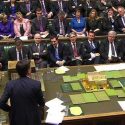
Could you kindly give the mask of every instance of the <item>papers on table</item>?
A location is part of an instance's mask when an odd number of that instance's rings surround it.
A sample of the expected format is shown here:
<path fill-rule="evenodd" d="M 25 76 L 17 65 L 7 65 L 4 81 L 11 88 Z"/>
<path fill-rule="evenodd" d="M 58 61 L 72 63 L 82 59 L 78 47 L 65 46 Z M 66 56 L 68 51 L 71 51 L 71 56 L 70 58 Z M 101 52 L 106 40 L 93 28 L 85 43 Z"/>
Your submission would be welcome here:
<path fill-rule="evenodd" d="M 118 103 L 121 107 L 123 110 L 124 112 L 125 110 L 125 101 L 118 101 Z"/>
<path fill-rule="evenodd" d="M 22 36 L 19 38 L 23 41 L 28 40 L 28 36 Z"/>
<path fill-rule="evenodd" d="M 46 112 L 48 113 L 46 119 L 45 123 L 46 121 L 46 123 L 57 124 L 57 125 L 62 122 L 65 115 L 64 109 L 65 111 L 66 107 L 67 106 L 62 105 L 63 101 L 57 98 L 55 98 L 45 103 L 45 105 L 49 108 Z"/>
<path fill-rule="evenodd" d="M 55 70 L 56 75 L 57 74 L 63 74 L 67 72 L 68 71 L 70 70 L 66 67 L 64 66 L 62 66 L 58 68 Z"/>
<path fill-rule="evenodd" d="M 95 71 L 104 71 L 117 70 L 121 70 L 125 69 L 125 63 L 121 63 L 119 64 L 105 65 L 95 66 L 93 67 L 97 70 Z"/>

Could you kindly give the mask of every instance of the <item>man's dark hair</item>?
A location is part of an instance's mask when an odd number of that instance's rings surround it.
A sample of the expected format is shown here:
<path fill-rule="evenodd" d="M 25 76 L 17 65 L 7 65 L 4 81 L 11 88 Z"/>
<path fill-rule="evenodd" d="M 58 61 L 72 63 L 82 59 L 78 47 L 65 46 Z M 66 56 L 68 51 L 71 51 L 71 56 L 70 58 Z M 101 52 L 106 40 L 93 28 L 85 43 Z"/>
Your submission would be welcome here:
<path fill-rule="evenodd" d="M 18 61 L 16 65 L 16 70 L 20 77 L 26 77 L 28 73 L 28 71 L 30 68 L 30 60 L 23 59 L 25 60 Z"/>
<path fill-rule="evenodd" d="M 89 30 L 88 34 L 91 33 L 95 34 L 96 33 L 92 30 Z"/>
<path fill-rule="evenodd" d="M 15 40 L 15 45 L 18 46 L 22 45 L 23 43 L 23 41 L 19 39 Z"/>
<path fill-rule="evenodd" d="M 58 36 L 56 35 L 52 35 L 51 37 L 50 35 L 50 40 L 56 38 L 56 40 L 58 40 Z"/>

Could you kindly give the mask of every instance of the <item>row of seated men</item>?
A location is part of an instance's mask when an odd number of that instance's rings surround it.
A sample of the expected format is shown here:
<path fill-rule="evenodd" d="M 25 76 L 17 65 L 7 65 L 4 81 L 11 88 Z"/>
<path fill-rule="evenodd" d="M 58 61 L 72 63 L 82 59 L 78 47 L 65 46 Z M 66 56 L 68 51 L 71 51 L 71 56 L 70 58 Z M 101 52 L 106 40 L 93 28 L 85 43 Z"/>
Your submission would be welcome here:
<path fill-rule="evenodd" d="M 53 1 L 49 0 L 22 0 L 25 2 L 21 3 L 18 3 L 19 0 L 7 0 L 10 1 L 6 4 L 2 1 L 4 0 L 0 0 L 1 4 L 0 5 L 0 13 L 3 12 L 7 13 L 9 15 L 14 14 L 14 12 L 22 11 L 20 12 L 22 12 L 24 16 L 26 16 L 32 13 L 32 14 L 36 12 L 35 11 L 37 7 L 41 7 L 43 12 L 45 13 L 43 14 L 49 18 L 51 18 L 58 14 L 58 13 L 60 10 L 65 12 L 66 13 L 68 17 L 73 17 L 74 15 L 75 10 L 78 6 L 83 11 L 84 15 L 84 16 L 88 16 L 88 14 L 91 10 L 92 9 L 96 9 L 99 13 L 99 15 L 104 15 L 109 7 L 113 9 L 116 13 L 117 11 L 117 7 L 120 6 L 124 6 L 125 8 L 125 0 L 91 0 L 67 0 L 69 1 L 61 0 L 57 0 Z"/>
<path fill-rule="evenodd" d="M 15 20 L 14 23 L 7 21 L 7 17 L 5 15 L 0 24 L 0 34 L 1 38 L 5 38 L 12 37 L 17 36 L 15 37 L 26 36 L 31 37 L 37 32 L 41 33 L 42 36 L 46 36 L 48 33 L 53 34 L 66 36 L 72 31 L 76 33 L 83 36 L 87 35 L 89 30 L 93 30 L 96 34 L 97 35 L 102 35 L 106 34 L 109 30 L 114 30 L 120 33 L 124 33 L 125 31 L 125 23 L 124 19 L 125 11 L 124 7 L 118 6 L 120 7 L 114 9 L 114 6 L 109 6 L 109 7 L 105 5 L 107 7 L 106 11 L 102 12 L 104 13 L 98 15 L 102 15 L 103 19 L 99 17 L 98 16 L 96 9 L 93 10 L 94 7 L 91 7 L 91 10 L 88 17 L 86 18 L 83 17 L 80 11 L 82 9 L 76 9 L 76 6 L 72 14 L 74 14 L 73 18 L 70 23 L 70 26 L 68 22 L 64 17 L 66 17 L 68 13 L 69 12 L 64 11 L 64 9 L 60 9 L 58 6 L 58 12 L 55 8 L 51 10 L 56 10 L 56 16 L 58 13 L 58 17 L 53 21 L 49 23 L 48 22 L 47 18 L 52 17 L 50 16 L 54 13 L 53 11 L 47 12 L 47 9 L 45 12 L 45 4 L 47 4 L 47 1 L 41 1 L 44 2 L 44 8 L 40 3 L 38 5 L 37 1 L 38 2 L 37 0 L 35 5 L 35 1 L 32 1 L 33 3 L 34 12 L 33 13 L 28 9 L 32 9 L 30 3 L 26 3 L 31 1 L 27 0 L 26 0 L 23 7 L 22 3 L 20 7 L 15 7 L 19 9 L 19 10 L 17 10 L 22 12 L 18 12 L 10 6 L 11 4 L 16 6 L 15 2 L 14 1 L 16 0 L 11 0 L 9 5 L 4 7 L 4 4 L 2 7 L 6 8 L 2 10 L 11 16 L 9 17 Z M 5 10 L 9 8 L 13 9 L 11 10 L 13 14 L 6 12 L 8 11 Z M 27 19 L 25 18 L 30 18 L 36 16 L 31 22 Z M 102 2 L 106 4 L 105 0 L 97 0 L 101 2 Z M 57 6 L 59 1 L 56 1 L 56 5 L 53 5 L 53 7 Z M 24 11 L 19 8 L 21 8 L 27 11 L 24 15 Z M 41 5 L 41 9 L 35 8 L 40 6 Z M 83 4 L 81 7 L 84 8 Z M 64 12 L 65 13 L 60 13 L 60 12 Z M 115 15 L 119 14 L 118 15 L 118 16 Z M 65 1 L 60 1 L 63 2 Z M 69 1 L 72 2 L 74 1 Z"/>
<path fill-rule="evenodd" d="M 90 12 L 90 16 L 87 18 L 82 17 L 80 9 L 76 9 L 75 16 L 75 17 L 71 19 L 70 24 L 69 23 L 67 19 L 66 20 L 64 11 L 60 11 L 58 14 L 58 17 L 56 18 L 52 21 L 48 22 L 48 20 L 46 17 L 42 16 L 42 10 L 39 8 L 37 8 L 36 13 L 36 18 L 30 21 L 29 19 L 24 18 L 21 12 L 17 12 L 16 14 L 16 18 L 13 23 L 8 19 L 6 14 L 3 14 L 2 19 L 2 20 L 0 23 L 0 38 L 6 39 L 12 37 L 17 37 L 26 36 L 30 38 L 34 36 L 34 34 L 39 33 L 41 34 L 41 37 L 45 37 L 49 35 L 48 34 L 52 35 L 52 34 L 60 36 L 67 36 L 70 32 L 74 32 L 79 36 L 86 36 L 90 30 L 93 30 L 95 33 L 95 35 L 102 35 L 107 34 L 107 32 L 111 30 L 115 30 L 116 32 L 123 33 L 125 32 L 125 19 L 124 14 L 125 16 L 125 11 L 124 7 L 118 7 L 119 16 L 115 17 L 112 9 L 109 9 L 108 11 L 108 15 L 105 19 L 105 20 L 100 19 L 97 15 L 97 11 L 94 9 Z"/>
<path fill-rule="evenodd" d="M 107 39 L 103 42 L 99 43 L 98 41 L 95 41 L 95 33 L 91 30 L 88 34 L 88 38 L 86 41 L 82 42 L 77 42 L 77 37 L 76 33 L 72 32 L 69 37 L 69 41 L 65 45 L 64 42 L 59 41 L 57 36 L 51 36 L 50 39 L 50 44 L 48 47 L 47 44 L 43 42 L 39 33 L 34 34 L 34 42 L 33 44 L 28 46 L 24 46 L 22 41 L 20 40 L 16 40 L 15 42 L 15 46 L 9 49 L 8 52 L 8 60 L 15 60 L 30 59 L 34 59 L 37 68 L 44 68 L 48 66 L 52 67 L 56 67 L 64 65 L 68 66 L 83 65 L 99 64 L 112 63 L 122 62 L 125 61 L 125 42 L 123 41 L 117 41 L 116 36 L 116 32 L 114 31 L 109 31 Z M 5 63 L 3 51 L 1 48 L 1 69 L 2 67 L 4 68 Z"/>

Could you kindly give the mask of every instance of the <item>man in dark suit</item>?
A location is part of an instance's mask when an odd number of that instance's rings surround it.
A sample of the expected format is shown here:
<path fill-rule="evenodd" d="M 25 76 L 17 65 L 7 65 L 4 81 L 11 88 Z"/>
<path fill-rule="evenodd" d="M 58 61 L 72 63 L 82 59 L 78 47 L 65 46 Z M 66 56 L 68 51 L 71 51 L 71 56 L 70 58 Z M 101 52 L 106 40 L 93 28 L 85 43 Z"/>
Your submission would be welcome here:
<path fill-rule="evenodd" d="M 42 36 L 38 33 L 34 35 L 34 42 L 30 47 L 30 48 L 32 55 L 33 60 L 34 59 L 36 66 L 36 67 L 40 68 L 44 68 L 47 67 L 47 47 L 46 43 L 43 43 L 41 37 Z"/>
<path fill-rule="evenodd" d="M 84 41 L 83 43 L 82 56 L 84 64 L 89 64 L 87 65 L 92 64 L 99 64 L 100 59 L 99 48 L 100 50 L 99 46 L 100 48 L 99 42 L 95 41 L 95 33 L 93 31 L 89 31 L 88 36 L 88 40 Z"/>
<path fill-rule="evenodd" d="M 44 16 L 48 18 L 52 18 L 53 14 L 53 11 L 52 6 L 50 0 L 39 0 L 39 4 L 41 9 L 42 9 L 43 15 Z"/>
<path fill-rule="evenodd" d="M 4 46 L 0 46 L 0 70 L 6 70 L 7 66 L 7 62 L 5 54 Z"/>
<path fill-rule="evenodd" d="M 125 8 L 125 0 L 111 0 L 112 4 L 113 7 L 116 12 L 117 12 L 117 8 L 120 6 L 124 6 Z"/>
<path fill-rule="evenodd" d="M 121 6 L 119 7 L 118 8 L 118 12 L 119 14 L 116 19 L 116 25 L 117 31 L 121 33 L 125 33 L 125 8 Z"/>
<path fill-rule="evenodd" d="M 68 10 L 68 2 L 63 0 L 56 0 L 58 1 L 53 1 L 52 4 L 54 17 L 55 15 L 56 17 L 59 12 L 60 11 L 64 11 L 65 12 L 65 16 L 66 18 L 69 11 Z"/>
<path fill-rule="evenodd" d="M 49 34 L 48 33 L 47 29 L 48 31 L 48 19 L 46 17 L 42 16 L 42 12 L 40 8 L 37 8 L 36 12 L 36 16 L 38 16 L 32 20 L 32 25 L 31 30 L 33 35 L 37 33 L 40 33 L 41 35 L 41 36 Z"/>
<path fill-rule="evenodd" d="M 102 42 L 101 41 L 100 50 L 101 63 L 113 63 L 120 62 L 123 56 L 122 47 L 121 42 L 117 41 L 116 39 L 116 35 L 117 35 L 115 31 L 109 31 L 108 33 L 108 37 L 106 41 Z"/>
<path fill-rule="evenodd" d="M 65 65 L 67 57 L 66 53 L 67 51 L 65 46 L 64 43 L 58 41 L 58 37 L 56 36 L 51 36 L 50 39 L 51 43 L 49 47 L 48 45 L 48 51 L 49 61 L 50 67 L 56 67 Z"/>
<path fill-rule="evenodd" d="M 7 83 L 5 88 L 3 94 L 0 99 L 0 108 L 7 112 L 9 112 L 9 119 L 10 125 L 41 125 L 41 117 L 40 108 L 41 110 L 44 106 L 44 100 L 43 95 L 41 89 L 41 85 L 40 81 L 37 81 L 30 78 L 31 73 L 30 62 L 29 60 L 22 60 L 18 62 L 16 66 L 16 69 L 20 77 L 20 78 L 16 80 L 10 81 Z M 10 99 L 10 105 L 8 104 L 7 103 L 8 99 Z"/>
<path fill-rule="evenodd" d="M 78 8 L 82 9 L 83 5 L 83 1 L 81 0 L 69 0 L 68 3 L 68 9 L 69 11 L 68 16 L 70 17 L 74 17 L 75 16 L 75 12 L 76 8 Z"/>
<path fill-rule="evenodd" d="M 53 34 L 57 35 L 58 36 L 67 36 L 68 35 L 70 31 L 69 26 L 69 24 L 66 18 L 65 17 L 65 12 L 64 11 L 60 11 L 58 14 L 58 17 L 53 20 Z"/>
<path fill-rule="evenodd" d="M 31 59 L 31 54 L 29 48 L 29 47 L 23 45 L 23 41 L 19 40 L 16 40 L 15 42 L 15 46 L 9 49 L 8 52 L 8 60 L 10 61 L 15 60 L 19 61 L 20 60 L 27 59 Z"/>
<path fill-rule="evenodd" d="M 67 51 L 68 49 L 67 54 L 68 52 L 67 57 L 67 65 L 73 66 L 76 65 L 81 65 L 82 63 L 81 53 L 82 49 L 81 51 L 82 47 L 82 44 L 79 42 L 77 42 L 77 37 L 76 33 L 72 32 L 71 34 L 70 32 L 69 38 L 70 42 L 68 42 L 67 47 Z"/>
<path fill-rule="evenodd" d="M 24 16 L 25 17 L 29 19 L 33 19 L 35 16 L 35 12 L 37 8 L 38 4 L 37 1 L 31 2 L 33 1 L 27 0 L 25 0 L 20 6 L 20 10 L 21 12 Z"/>

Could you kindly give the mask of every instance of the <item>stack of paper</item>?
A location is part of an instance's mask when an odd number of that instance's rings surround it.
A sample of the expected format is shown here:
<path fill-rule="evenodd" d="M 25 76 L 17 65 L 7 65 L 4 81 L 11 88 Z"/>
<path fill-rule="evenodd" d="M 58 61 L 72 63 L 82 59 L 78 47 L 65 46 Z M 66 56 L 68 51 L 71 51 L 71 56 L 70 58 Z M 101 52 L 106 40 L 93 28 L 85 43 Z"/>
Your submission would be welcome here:
<path fill-rule="evenodd" d="M 60 67 L 55 70 L 56 75 L 57 74 L 62 74 L 67 73 L 65 72 L 70 70 L 66 67 L 64 66 L 63 66 Z"/>
<path fill-rule="evenodd" d="M 46 123 L 55 124 L 57 125 L 62 122 L 65 115 L 64 109 L 65 111 L 66 107 L 67 106 L 62 105 L 63 101 L 57 98 L 55 98 L 51 100 L 45 103 L 45 105 L 50 109 L 47 110 L 47 114 L 48 113 L 45 121 Z"/>
<path fill-rule="evenodd" d="M 106 71 L 117 70 L 121 70 L 125 69 L 125 63 L 119 63 L 121 64 L 117 64 L 107 65 L 95 66 L 93 67 L 97 70 L 95 71 Z"/>

